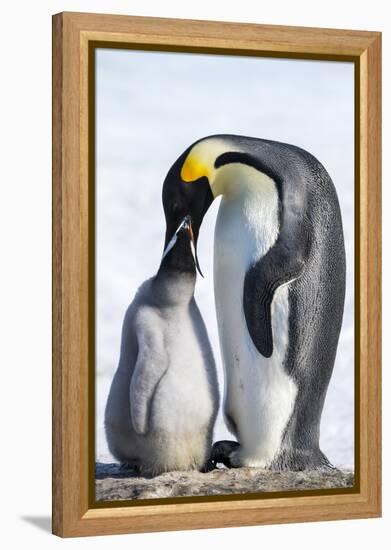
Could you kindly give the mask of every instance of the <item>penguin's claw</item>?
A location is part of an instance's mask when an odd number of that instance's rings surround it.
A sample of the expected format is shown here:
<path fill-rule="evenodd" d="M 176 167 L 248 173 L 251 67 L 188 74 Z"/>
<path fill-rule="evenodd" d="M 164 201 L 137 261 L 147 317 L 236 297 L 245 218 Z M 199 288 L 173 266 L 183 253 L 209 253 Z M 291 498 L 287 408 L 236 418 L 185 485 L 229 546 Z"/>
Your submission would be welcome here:
<path fill-rule="evenodd" d="M 121 473 L 129 471 L 132 471 L 136 473 L 139 472 L 139 469 L 137 465 L 131 462 L 121 462 L 119 468 L 119 470 Z"/>
<path fill-rule="evenodd" d="M 203 466 L 200 471 L 202 473 L 207 473 L 216 469 L 217 467 L 214 461 L 211 458 L 207 460 L 207 461 Z"/>
<path fill-rule="evenodd" d="M 233 441 L 224 440 L 214 443 L 212 448 L 211 459 L 210 459 L 216 468 L 218 463 L 221 463 L 228 468 L 232 468 L 236 467 L 231 460 L 232 453 L 237 450 L 240 446 L 239 442 Z"/>

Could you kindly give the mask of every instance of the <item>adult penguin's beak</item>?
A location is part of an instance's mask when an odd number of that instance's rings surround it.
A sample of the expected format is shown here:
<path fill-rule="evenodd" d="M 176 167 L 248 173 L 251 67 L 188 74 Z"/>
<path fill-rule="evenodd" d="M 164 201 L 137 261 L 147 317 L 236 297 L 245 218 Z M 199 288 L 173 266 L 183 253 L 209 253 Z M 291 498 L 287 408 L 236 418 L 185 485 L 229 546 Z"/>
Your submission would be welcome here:
<path fill-rule="evenodd" d="M 184 219 L 188 218 L 187 219 L 185 223 L 187 229 L 189 233 L 191 249 L 195 263 L 197 269 L 199 273 L 202 277 L 204 277 L 199 264 L 197 252 L 197 245 L 192 226 L 191 218 L 192 217 L 188 216 Z"/>

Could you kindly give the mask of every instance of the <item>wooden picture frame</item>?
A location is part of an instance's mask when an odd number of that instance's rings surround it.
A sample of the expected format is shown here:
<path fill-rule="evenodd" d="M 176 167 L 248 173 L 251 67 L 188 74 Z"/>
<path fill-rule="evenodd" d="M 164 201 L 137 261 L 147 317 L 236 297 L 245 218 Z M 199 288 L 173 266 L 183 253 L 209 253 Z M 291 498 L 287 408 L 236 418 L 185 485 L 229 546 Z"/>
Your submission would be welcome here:
<path fill-rule="evenodd" d="M 53 533 L 62 537 L 252 525 L 309 521 L 378 517 L 381 513 L 381 419 L 380 415 L 381 305 L 381 34 L 374 32 L 307 28 L 74 13 L 61 13 L 53 17 Z M 90 207 L 93 196 L 92 179 L 95 173 L 89 146 L 95 100 L 89 93 L 94 48 L 105 42 L 136 49 L 196 52 L 307 59 L 328 59 L 353 62 L 355 67 L 355 188 L 356 240 L 355 289 L 356 380 L 355 397 L 357 482 L 351 491 L 305 492 L 292 496 L 276 494 L 259 495 L 249 499 L 243 495 L 212 501 L 192 499 L 159 504 L 155 503 L 131 506 L 94 506 L 91 497 L 93 413 L 94 391 L 90 365 L 94 362 L 90 319 L 94 320 L 94 279 L 91 273 L 93 242 L 94 212 Z"/>

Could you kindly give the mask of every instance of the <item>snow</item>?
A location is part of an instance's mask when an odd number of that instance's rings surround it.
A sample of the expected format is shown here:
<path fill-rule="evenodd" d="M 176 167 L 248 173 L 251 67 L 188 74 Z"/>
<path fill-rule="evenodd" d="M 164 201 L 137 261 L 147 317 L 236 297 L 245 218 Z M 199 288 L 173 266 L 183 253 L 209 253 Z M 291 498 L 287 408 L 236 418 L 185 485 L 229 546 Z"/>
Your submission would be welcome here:
<path fill-rule="evenodd" d="M 320 160 L 329 172 L 336 186 L 342 210 L 347 256 L 347 291 L 343 324 L 334 371 L 327 396 L 321 426 L 321 448 L 335 465 L 347 468 L 353 467 L 354 401 L 354 141 L 354 68 L 352 63 L 238 57 L 99 49 L 97 53 L 96 83 L 97 87 L 96 242 L 96 403 L 96 453 L 100 460 L 112 460 L 106 445 L 103 427 L 103 413 L 111 380 L 117 366 L 123 315 L 138 286 L 156 272 L 162 253 L 164 233 L 164 220 L 161 202 L 161 186 L 169 167 L 189 144 L 203 136 L 218 133 L 230 133 L 266 138 L 295 144 L 308 150 Z M 206 279 L 197 279 L 196 298 L 206 323 L 216 358 L 222 394 L 223 382 L 213 295 L 213 233 L 218 201 L 214 202 L 204 221 L 199 240 L 199 260 Z M 215 430 L 215 439 L 232 438 L 219 415 Z"/>

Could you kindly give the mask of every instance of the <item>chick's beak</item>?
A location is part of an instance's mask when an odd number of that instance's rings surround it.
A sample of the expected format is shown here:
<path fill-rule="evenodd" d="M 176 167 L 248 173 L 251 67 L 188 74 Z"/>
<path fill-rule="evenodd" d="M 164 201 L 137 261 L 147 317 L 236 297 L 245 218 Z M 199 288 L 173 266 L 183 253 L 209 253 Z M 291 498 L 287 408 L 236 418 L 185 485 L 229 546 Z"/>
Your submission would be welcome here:
<path fill-rule="evenodd" d="M 172 249 L 176 242 L 178 233 L 182 230 L 186 230 L 188 232 L 190 239 L 190 245 L 195 265 L 198 271 L 202 277 L 204 277 L 200 268 L 197 253 L 197 247 L 196 240 L 193 229 L 190 215 L 186 215 L 176 230 L 173 236 L 167 245 L 163 253 L 162 259 L 166 256 L 168 252 Z"/>

